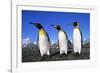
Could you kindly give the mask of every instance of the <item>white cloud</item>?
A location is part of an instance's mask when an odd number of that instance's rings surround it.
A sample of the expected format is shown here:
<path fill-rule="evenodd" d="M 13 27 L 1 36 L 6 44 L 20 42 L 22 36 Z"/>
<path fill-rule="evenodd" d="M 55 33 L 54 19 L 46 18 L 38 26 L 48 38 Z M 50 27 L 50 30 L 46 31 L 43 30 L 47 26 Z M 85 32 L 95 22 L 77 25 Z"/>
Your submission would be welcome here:
<path fill-rule="evenodd" d="M 29 38 L 24 38 L 26 39 L 22 39 L 22 47 L 27 47 L 27 45 L 31 43 L 31 39 Z"/>
<path fill-rule="evenodd" d="M 34 42 L 35 45 L 37 45 L 37 42 Z"/>

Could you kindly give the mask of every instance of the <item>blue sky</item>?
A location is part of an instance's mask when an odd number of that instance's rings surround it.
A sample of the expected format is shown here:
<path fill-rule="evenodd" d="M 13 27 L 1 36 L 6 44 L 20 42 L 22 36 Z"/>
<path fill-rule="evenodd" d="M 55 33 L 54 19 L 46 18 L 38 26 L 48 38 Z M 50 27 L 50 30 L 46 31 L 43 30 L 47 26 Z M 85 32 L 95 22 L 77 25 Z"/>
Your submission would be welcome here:
<path fill-rule="evenodd" d="M 35 22 L 41 23 L 41 24 L 44 28 L 48 34 L 50 38 L 50 41 L 52 41 L 56 42 L 57 40 L 57 35 L 58 37 L 57 33 L 57 29 L 56 31 L 52 26 L 49 25 L 52 24 L 56 25 L 56 24 L 60 25 L 62 29 L 66 32 L 69 39 L 70 40 L 72 40 L 73 32 L 73 27 L 74 29 L 73 25 L 71 25 L 72 23 L 76 21 L 80 23 L 80 29 L 82 32 L 83 36 L 83 40 L 91 38 L 90 37 L 90 14 L 88 13 L 82 13 L 66 12 L 52 12 L 48 11 L 50 12 L 46 11 L 36 11 L 26 10 L 22 10 L 22 39 L 29 38 L 34 42 L 36 42 L 38 37 L 38 29 L 31 24 L 29 24 L 30 22 L 37 23 Z"/>

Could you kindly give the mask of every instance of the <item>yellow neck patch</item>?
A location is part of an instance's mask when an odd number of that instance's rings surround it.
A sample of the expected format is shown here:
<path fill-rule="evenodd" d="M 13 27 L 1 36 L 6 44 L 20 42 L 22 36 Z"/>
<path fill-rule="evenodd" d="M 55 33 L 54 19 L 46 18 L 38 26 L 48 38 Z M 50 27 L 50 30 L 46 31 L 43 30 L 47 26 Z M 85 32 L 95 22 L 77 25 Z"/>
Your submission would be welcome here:
<path fill-rule="evenodd" d="M 45 32 L 42 28 L 39 32 L 40 35 L 45 35 Z"/>
<path fill-rule="evenodd" d="M 79 29 L 77 28 L 73 29 L 76 31 L 79 31 Z"/>

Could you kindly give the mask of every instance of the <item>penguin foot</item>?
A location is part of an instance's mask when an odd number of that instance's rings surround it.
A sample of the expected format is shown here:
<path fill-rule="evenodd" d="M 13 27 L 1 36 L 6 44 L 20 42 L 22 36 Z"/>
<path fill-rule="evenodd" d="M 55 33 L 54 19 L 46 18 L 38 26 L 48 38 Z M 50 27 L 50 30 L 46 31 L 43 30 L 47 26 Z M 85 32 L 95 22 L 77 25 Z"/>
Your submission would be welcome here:
<path fill-rule="evenodd" d="M 40 60 L 41 61 L 47 60 L 51 57 L 48 55 L 43 55 Z"/>
<path fill-rule="evenodd" d="M 80 56 L 80 55 L 77 51 L 76 54 L 75 52 L 76 56 Z"/>
<path fill-rule="evenodd" d="M 59 55 L 61 56 L 59 57 L 62 57 L 67 56 L 65 55 L 67 54 L 63 53 Z"/>
<path fill-rule="evenodd" d="M 51 58 L 51 55 L 47 55 L 46 58 L 49 59 Z"/>
<path fill-rule="evenodd" d="M 45 57 L 43 55 L 40 59 L 40 61 L 46 60 L 45 59 Z"/>
<path fill-rule="evenodd" d="M 63 57 L 63 54 L 60 54 L 59 58 L 60 56 L 60 58 Z"/>
<path fill-rule="evenodd" d="M 67 56 L 72 53 L 72 51 L 68 51 L 67 54 Z"/>
<path fill-rule="evenodd" d="M 50 55 L 51 56 L 55 56 L 59 54 L 61 52 L 57 52 Z"/>

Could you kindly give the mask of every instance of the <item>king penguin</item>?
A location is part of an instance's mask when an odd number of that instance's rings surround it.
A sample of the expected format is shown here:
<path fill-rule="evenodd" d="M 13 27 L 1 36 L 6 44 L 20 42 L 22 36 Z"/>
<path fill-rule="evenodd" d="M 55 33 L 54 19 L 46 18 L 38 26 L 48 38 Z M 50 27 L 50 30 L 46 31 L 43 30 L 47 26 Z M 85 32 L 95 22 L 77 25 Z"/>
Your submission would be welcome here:
<path fill-rule="evenodd" d="M 39 33 L 38 37 L 38 41 L 37 41 L 39 48 L 41 56 L 47 55 L 50 56 L 50 50 L 49 52 L 50 48 L 50 42 L 49 37 L 47 33 L 44 29 L 40 23 L 29 23 L 32 24 L 38 28 L 39 30 L 39 32 L 38 35 Z"/>
<path fill-rule="evenodd" d="M 73 48 L 75 53 L 80 55 L 82 46 L 82 37 L 81 32 L 79 28 L 79 23 L 78 22 L 74 22 L 73 25 L 74 25 L 73 36 Z"/>
<path fill-rule="evenodd" d="M 53 26 L 56 30 L 57 28 L 58 34 L 58 43 L 60 50 L 60 55 L 65 54 L 67 55 L 68 45 L 68 38 L 66 34 L 63 30 L 64 29 L 60 29 L 62 28 L 58 25 L 50 25 Z"/>

